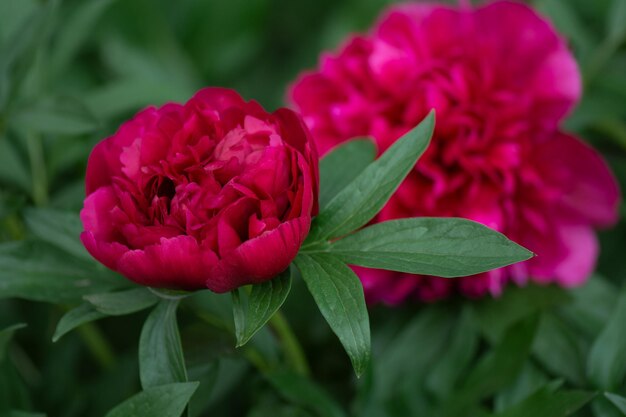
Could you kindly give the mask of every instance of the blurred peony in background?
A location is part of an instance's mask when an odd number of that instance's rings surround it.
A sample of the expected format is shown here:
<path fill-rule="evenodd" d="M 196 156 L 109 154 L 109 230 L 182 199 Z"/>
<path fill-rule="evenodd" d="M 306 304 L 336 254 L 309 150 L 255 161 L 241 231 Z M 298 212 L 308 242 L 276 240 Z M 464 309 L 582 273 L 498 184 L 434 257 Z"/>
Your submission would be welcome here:
<path fill-rule="evenodd" d="M 555 282 L 566 287 L 581 285 L 593 271 L 599 248 L 592 228 L 616 223 L 619 193 L 616 181 L 598 153 L 572 136 L 559 130 L 561 123 L 581 97 L 582 83 L 578 67 L 566 44 L 547 21 L 522 3 L 499 1 L 478 8 L 417 4 L 407 4 L 387 10 L 368 36 L 356 36 L 336 55 L 323 55 L 319 72 L 306 73 L 293 85 L 291 97 L 311 129 L 323 153 L 343 141 L 362 136 L 373 136 L 380 153 L 434 108 L 438 111 L 434 143 L 379 216 L 378 220 L 426 216 L 465 217 L 492 227 L 538 254 L 527 262 L 456 281 L 358 268 L 368 299 L 394 304 L 411 297 L 431 302 L 449 295 L 455 288 L 467 296 L 500 295 L 509 280 L 522 285 L 531 279 L 541 283 Z"/>
<path fill-rule="evenodd" d="M 386 0 L 233 0 L 229 1 L 67 0 L 0 0 L 0 330 L 0 411 L 0 415 L 99 416 L 139 391 L 137 342 L 147 311 L 119 318 L 87 310 L 93 320 L 64 335 L 54 331 L 64 313 L 85 307 L 84 295 L 120 288 L 119 277 L 94 263 L 79 242 L 88 152 L 140 109 L 170 101 L 184 102 L 206 85 L 233 88 L 271 111 L 288 103 L 302 110 L 323 152 L 353 136 L 373 136 L 381 151 L 433 107 L 437 109 L 437 129 L 431 150 L 380 217 L 453 215 L 472 218 L 509 235 L 540 255 L 527 264 L 459 281 L 359 270 L 370 302 L 374 362 L 369 374 L 356 381 L 347 359 L 297 279 L 283 311 L 305 351 L 311 374 L 297 377 L 264 373 L 258 364 L 282 370 L 285 364 L 278 335 L 264 328 L 245 349 L 234 349 L 231 300 L 205 291 L 188 298 L 179 310 L 179 322 L 189 379 L 202 382 L 190 402 L 189 415 L 276 416 L 529 416 L 589 416 L 626 416 L 626 342 L 622 329 L 626 316 L 625 210 L 619 190 L 626 187 L 626 0 L 541 0 L 476 4 L 477 8 L 460 10 L 456 2 L 396 4 Z"/>

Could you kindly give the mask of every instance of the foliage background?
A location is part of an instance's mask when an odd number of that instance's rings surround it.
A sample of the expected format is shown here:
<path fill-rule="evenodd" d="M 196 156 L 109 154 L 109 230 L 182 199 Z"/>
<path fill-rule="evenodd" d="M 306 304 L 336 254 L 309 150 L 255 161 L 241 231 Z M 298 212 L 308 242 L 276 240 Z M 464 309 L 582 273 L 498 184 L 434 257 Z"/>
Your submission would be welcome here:
<path fill-rule="evenodd" d="M 147 311 L 123 317 L 110 317 L 79 328 L 53 343 L 52 337 L 61 315 L 81 302 L 82 287 L 115 288 L 106 272 L 84 257 L 76 237 L 76 214 L 82 205 L 84 168 L 90 148 L 144 105 L 185 100 L 205 84 L 232 87 L 270 109 L 283 105 L 286 87 L 299 72 L 316 64 L 320 50 L 336 48 L 348 32 L 366 30 L 389 0 L 231 0 L 227 1 L 161 0 L 0 0 L 0 330 L 16 323 L 27 323 L 8 345 L 8 332 L 0 333 L 0 411 L 16 409 L 56 416 L 99 416 L 139 390 L 137 342 Z M 354 377 L 348 359 L 297 279 L 283 312 L 306 350 L 313 379 L 294 380 L 266 377 L 254 367 L 254 355 L 259 353 L 278 369 L 284 363 L 278 339 L 267 329 L 257 335 L 251 348 L 235 351 L 229 298 L 202 293 L 180 306 L 179 321 L 190 379 L 202 381 L 190 408 L 191 415 L 274 416 L 321 416 L 494 415 L 527 397 L 550 381 L 561 381 L 568 394 L 574 389 L 598 393 L 578 415 L 610 416 L 626 415 L 604 393 L 626 394 L 626 335 L 620 328 L 626 320 L 626 293 L 622 290 L 625 271 L 626 226 L 624 205 L 619 226 L 601 234 L 602 251 L 597 273 L 586 287 L 568 292 L 553 287 L 512 289 L 501 299 L 477 301 L 455 299 L 433 306 L 378 307 L 371 309 L 374 356 L 373 372 L 358 381 Z M 602 151 L 626 190 L 626 0 L 538 0 L 531 2 L 549 17 L 569 40 L 586 79 L 584 100 L 565 125 Z M 561 415 L 544 407 L 531 415 L 551 417 Z M 553 386 L 542 395 L 561 401 Z"/>

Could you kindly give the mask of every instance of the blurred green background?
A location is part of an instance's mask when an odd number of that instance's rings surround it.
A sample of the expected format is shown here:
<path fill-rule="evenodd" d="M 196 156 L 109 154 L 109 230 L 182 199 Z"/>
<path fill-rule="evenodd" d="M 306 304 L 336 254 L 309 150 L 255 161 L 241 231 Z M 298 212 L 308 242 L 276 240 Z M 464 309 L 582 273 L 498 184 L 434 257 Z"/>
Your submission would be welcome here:
<path fill-rule="evenodd" d="M 390 0 L 47 0 L 0 0 L 0 329 L 16 323 L 26 323 L 8 346 L 9 332 L 0 332 L 0 416 L 12 409 L 46 413 L 51 416 L 99 416 L 139 390 L 136 348 L 145 312 L 122 318 L 107 318 L 72 332 L 53 345 L 51 339 L 60 316 L 81 302 L 80 285 L 114 287 L 93 277 L 108 274 L 83 256 L 76 235 L 80 228 L 75 215 L 82 206 L 84 169 L 90 149 L 139 109 L 150 104 L 187 100 L 197 89 L 207 85 L 231 87 L 270 110 L 284 105 L 286 87 L 303 70 L 315 66 L 321 50 L 336 49 L 348 33 L 366 30 Z M 618 328 L 626 322 L 626 297 L 620 293 L 625 276 L 626 225 L 623 219 L 615 229 L 601 233 L 602 251 L 597 276 L 585 287 L 570 293 L 554 288 L 511 289 L 502 300 L 453 300 L 434 306 L 408 306 L 394 310 L 373 308 L 374 370 L 357 383 L 342 349 L 316 311 L 315 307 L 298 283 L 285 307 L 286 316 L 305 347 L 315 381 L 270 381 L 255 371 L 249 356 L 256 350 L 281 362 L 278 341 L 268 329 L 256 337 L 251 352 L 234 350 L 229 298 L 200 293 L 181 308 L 181 330 L 191 379 L 201 378 L 202 385 L 192 402 L 191 415 L 276 416 L 362 416 L 455 415 L 462 409 L 474 416 L 490 415 L 519 402 L 549 381 L 562 381 L 566 389 L 582 389 L 598 393 L 592 404 L 578 415 L 625 416 L 602 392 L 625 394 L 626 336 Z M 571 44 L 585 78 L 585 98 L 565 125 L 602 151 L 626 190 L 626 0 L 538 0 L 531 2 L 551 19 Z M 610 377 L 597 376 L 597 368 L 613 370 Z"/>

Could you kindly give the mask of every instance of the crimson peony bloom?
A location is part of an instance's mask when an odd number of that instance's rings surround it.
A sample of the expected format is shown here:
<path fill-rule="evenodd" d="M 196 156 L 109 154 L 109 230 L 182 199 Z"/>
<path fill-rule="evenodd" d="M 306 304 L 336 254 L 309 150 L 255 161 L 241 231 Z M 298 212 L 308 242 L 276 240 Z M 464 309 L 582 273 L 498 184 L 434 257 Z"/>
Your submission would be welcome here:
<path fill-rule="evenodd" d="M 432 107 L 437 110 L 437 123 L 431 146 L 376 221 L 413 216 L 463 217 L 478 221 L 501 232 L 538 255 L 522 264 L 454 281 L 436 278 L 357 268 L 369 300 L 395 304 L 411 297 L 433 301 L 455 290 L 469 296 L 500 293 L 508 280 L 523 284 L 528 278 L 541 283 L 555 282 L 566 287 L 582 284 L 595 266 L 598 250 L 594 228 L 608 226 L 616 222 L 619 193 L 616 181 L 603 160 L 594 150 L 569 134 L 558 131 L 559 124 L 581 96 L 581 80 L 575 60 L 551 25 L 525 4 L 501 0 L 478 8 L 417 4 L 408 4 L 391 8 L 368 36 L 353 36 L 337 55 L 323 55 L 319 70 L 304 74 L 292 88 L 291 98 L 302 114 L 323 154 L 342 141 L 359 136 L 373 136 L 381 152 L 423 118 Z"/>
<path fill-rule="evenodd" d="M 254 101 L 246 102 L 234 91 L 206 87 L 184 105 L 171 103 L 159 108 L 149 107 L 121 126 L 117 133 L 101 142 L 94 148 L 89 159 L 86 178 L 86 198 L 81 216 L 84 227 L 81 240 L 91 255 L 108 267 L 142 285 L 189 290 L 208 288 L 216 292 L 225 292 L 246 284 L 264 282 L 285 270 L 296 255 L 309 230 L 311 219 L 318 211 L 318 157 L 307 129 L 297 114 L 285 108 L 270 114 Z"/>

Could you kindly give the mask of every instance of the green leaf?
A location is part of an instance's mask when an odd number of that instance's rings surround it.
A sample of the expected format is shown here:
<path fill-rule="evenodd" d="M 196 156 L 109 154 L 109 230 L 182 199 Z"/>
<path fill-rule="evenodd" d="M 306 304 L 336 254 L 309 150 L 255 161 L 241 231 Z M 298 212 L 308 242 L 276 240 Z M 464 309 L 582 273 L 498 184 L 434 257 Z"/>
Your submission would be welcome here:
<path fill-rule="evenodd" d="M 25 220 L 28 227 L 38 238 L 55 246 L 76 257 L 93 261 L 93 259 L 85 249 L 80 240 L 79 237 L 83 229 L 82 223 L 76 213 L 45 208 L 27 209 L 25 215 Z"/>
<path fill-rule="evenodd" d="M 83 324 L 104 318 L 106 315 L 98 311 L 91 305 L 87 303 L 85 303 L 69 311 L 62 317 L 57 325 L 55 332 L 52 339 L 53 342 L 57 342 L 60 338 L 72 330 Z"/>
<path fill-rule="evenodd" d="M 139 364 L 141 385 L 145 389 L 175 382 L 187 382 L 187 375 L 176 317 L 176 311 L 179 300 L 162 300 L 148 317 L 142 329 L 139 345 Z"/>
<path fill-rule="evenodd" d="M 194 372 L 194 368 L 189 369 L 191 379 L 200 381 L 199 389 L 193 397 L 189 405 L 190 413 L 192 417 L 206 416 L 208 410 L 210 410 L 218 404 L 223 403 L 225 398 L 244 383 L 243 379 L 249 376 L 249 367 L 247 362 L 236 356 L 232 356 L 221 355 L 216 364 L 211 364 L 208 368 L 204 366 Z"/>
<path fill-rule="evenodd" d="M 11 120 L 12 126 L 22 132 L 33 132 L 66 135 L 78 135 L 93 132 L 99 127 L 99 123 L 87 108 L 73 100 L 64 100 L 53 99 L 37 104 L 33 107 L 25 108 L 17 111 Z"/>
<path fill-rule="evenodd" d="M 7 417 L 46 417 L 46 414 L 40 413 L 23 411 L 19 410 L 12 410 L 8 415 Z"/>
<path fill-rule="evenodd" d="M 27 326 L 25 323 L 18 323 L 5 328 L 0 331 L 0 363 L 3 361 L 6 354 L 6 350 L 8 345 L 14 334 L 18 330 L 24 328 Z"/>
<path fill-rule="evenodd" d="M 115 316 L 131 314 L 145 309 L 150 307 L 158 302 L 159 298 L 153 293 L 146 288 L 141 287 L 117 292 L 110 292 L 98 294 L 92 294 L 82 297 L 86 300 L 99 312 L 108 315 Z"/>
<path fill-rule="evenodd" d="M 0 254 L 0 298 L 16 297 L 34 301 L 41 301 L 55 303 L 73 302 L 80 301 L 84 295 L 106 292 L 127 286 L 128 282 L 119 276 L 100 268 L 94 264 L 82 264 L 78 262 L 63 262 L 59 259 L 51 259 L 52 253 L 46 254 L 27 252 L 29 246 L 24 246 L 24 253 L 30 253 L 28 258 L 11 254 Z"/>
<path fill-rule="evenodd" d="M 29 16 L 21 22 L 18 29 L 13 31 L 9 38 L 0 46 L 0 111 L 2 111 L 13 92 L 20 87 L 30 68 L 34 67 L 34 62 L 37 55 L 36 50 L 45 39 L 55 15 L 58 2 L 53 0 L 35 8 Z"/>
<path fill-rule="evenodd" d="M 538 316 L 532 316 L 508 328 L 502 339 L 493 350 L 484 355 L 473 370 L 469 374 L 451 402 L 446 405 L 449 409 L 446 415 L 453 416 L 463 415 L 465 408 L 495 393 L 515 380 L 522 368 L 529 354 L 538 323 Z"/>
<path fill-rule="evenodd" d="M 383 222 L 365 228 L 332 244 L 327 250 L 347 263 L 373 268 L 385 269 L 402 272 L 447 277 L 454 277 L 471 275 L 512 264 L 532 257 L 532 253 L 511 241 L 501 234 L 476 222 L 464 219 L 442 218 L 410 218 Z"/>
<path fill-rule="evenodd" d="M 176 383 L 149 388 L 125 401 L 107 413 L 105 417 L 180 417 L 194 392 L 198 386 L 197 382 L 189 383 Z"/>
<path fill-rule="evenodd" d="M 570 298 L 567 292 L 558 286 L 540 286 L 531 284 L 523 288 L 510 287 L 498 298 L 486 298 L 472 305 L 479 327 L 488 340 L 494 343 L 501 339 L 506 330 L 512 325 L 524 318 L 539 312 L 568 302 Z"/>
<path fill-rule="evenodd" d="M 300 255 L 296 258 L 295 263 L 302 276 L 320 311 L 334 332 L 338 337 L 350 358 L 357 376 L 361 375 L 368 367 L 370 360 L 370 335 L 369 320 L 362 286 L 358 278 L 350 268 L 338 259 L 329 255 L 320 254 L 316 255 Z"/>
<path fill-rule="evenodd" d="M 415 164 L 428 145 L 434 126 L 434 114 L 432 111 L 420 124 L 397 141 L 379 158 L 371 164 L 355 179 L 334 197 L 315 219 L 313 223 L 308 241 L 316 242 L 344 235 L 361 227 L 374 217 L 382 208 Z"/>
<path fill-rule="evenodd" d="M 564 377 L 578 386 L 585 386 L 585 360 L 586 356 L 582 349 L 577 333 L 573 331 L 560 320 L 552 314 L 547 313 L 542 315 L 540 324 L 533 344 L 532 351 L 534 357 L 537 358 L 542 365 L 553 374 L 560 377 Z"/>
<path fill-rule="evenodd" d="M 469 309 L 465 308 L 454 327 L 451 337 L 447 344 L 440 353 L 442 355 L 434 365 L 434 367 L 426 381 L 427 387 L 441 399 L 447 398 L 452 392 L 462 373 L 467 369 L 475 355 L 478 347 L 479 340 L 477 330 Z"/>
<path fill-rule="evenodd" d="M 323 210 L 334 197 L 357 177 L 375 158 L 376 154 L 376 145 L 369 139 L 355 139 L 342 144 L 334 149 L 320 160 L 320 192 L 319 199 L 320 209 Z"/>
<path fill-rule="evenodd" d="M 535 365 L 533 361 L 527 361 L 513 383 L 509 385 L 500 391 L 498 393 L 494 400 L 494 411 L 500 412 L 519 403 L 549 383 L 549 379 L 547 375 Z"/>
<path fill-rule="evenodd" d="M 0 2 L 0 45 L 2 45 L 24 22 L 35 11 L 37 4 L 35 0 L 23 0 L 21 1 L 6 1 Z"/>
<path fill-rule="evenodd" d="M 608 14 L 607 15 L 608 19 L 607 24 L 607 33 L 608 37 L 616 42 L 620 42 L 623 41 L 626 35 L 626 2 L 623 0 L 613 0 Z"/>
<path fill-rule="evenodd" d="M 618 408 L 625 417 L 626 415 L 626 398 L 619 395 L 613 393 L 605 392 L 604 395 L 613 405 Z"/>
<path fill-rule="evenodd" d="M 27 193 L 30 192 L 32 183 L 30 173 L 26 166 L 26 165 L 18 153 L 13 143 L 9 141 L 7 137 L 0 136 L 0 182 L 4 184 L 14 186 Z"/>
<path fill-rule="evenodd" d="M 577 411 L 593 399 L 595 393 L 591 392 L 570 390 L 553 392 L 548 388 L 543 388 L 520 403 L 495 415 L 494 417 L 565 417 L 570 415 Z"/>
<path fill-rule="evenodd" d="M 566 303 L 560 307 L 559 312 L 571 323 L 578 329 L 582 330 L 586 334 L 594 338 L 598 335 L 601 330 L 608 321 L 617 303 L 619 292 L 614 285 L 599 275 L 593 275 L 584 286 L 569 290 L 568 295 L 572 298 L 571 302 Z"/>
<path fill-rule="evenodd" d="M 101 119 L 108 119 L 120 116 L 126 113 L 135 111 L 139 108 L 150 105 L 158 105 L 170 101 L 175 101 L 179 102 L 187 100 L 193 93 L 193 91 L 185 89 L 160 81 L 141 79 L 124 79 L 106 85 L 94 91 L 87 93 L 85 97 L 85 101 L 93 113 L 98 115 Z"/>
<path fill-rule="evenodd" d="M 244 332 L 245 326 L 245 310 L 242 304 L 240 293 L 240 289 L 237 288 L 231 291 L 233 311 L 233 317 L 235 330 L 235 334 L 237 341 L 242 340 Z"/>
<path fill-rule="evenodd" d="M 594 342 L 588 358 L 587 367 L 587 375 L 596 387 L 607 389 L 619 388 L 626 372 L 626 332 L 624 332 L 623 326 L 626 321 L 626 291 L 623 291 L 620 295 L 617 305 L 610 319 L 600 334 Z"/>
<path fill-rule="evenodd" d="M 84 44 L 86 38 L 94 33 L 94 25 L 103 13 L 114 0 L 92 0 L 73 7 L 72 14 L 64 20 L 64 24 L 61 27 L 54 47 L 50 65 L 51 71 L 57 74 L 63 70 L 71 61 L 78 51 L 81 45 Z"/>
<path fill-rule="evenodd" d="M 253 405 L 246 415 L 246 417 L 265 417 L 269 416 L 276 417 L 311 417 L 315 415 L 304 409 L 302 407 L 280 403 L 278 399 L 264 399 L 264 400 Z"/>
<path fill-rule="evenodd" d="M 275 388 L 286 400 L 310 410 L 314 412 L 321 417 L 345 417 L 346 415 L 338 404 L 321 388 L 312 381 L 294 373 L 286 372 L 276 372 L 268 374 L 267 378 Z"/>
<path fill-rule="evenodd" d="M 191 296 L 193 292 L 182 290 L 176 290 L 164 288 L 160 288 L 148 287 L 148 290 L 161 299 L 170 300 L 181 300 Z"/>
<path fill-rule="evenodd" d="M 233 298 L 233 304 L 235 321 L 235 325 L 237 341 L 237 347 L 245 345 L 254 335 L 275 314 L 285 301 L 291 288 L 291 273 L 289 268 L 287 270 L 275 278 L 262 284 L 253 285 L 252 290 L 248 298 L 248 308 L 244 311 L 238 297 Z"/>
<path fill-rule="evenodd" d="M 419 386 L 425 381 L 433 364 L 438 361 L 448 342 L 451 328 L 454 318 L 454 313 L 449 307 L 441 304 L 424 307 L 413 317 L 409 323 L 404 325 L 398 334 L 391 338 L 387 338 L 388 342 L 387 346 L 380 351 L 372 365 L 374 369 L 372 394 L 367 396 L 370 403 L 364 406 L 364 410 L 383 401 L 388 400 L 390 396 L 397 395 L 399 386 L 403 388 L 408 385 L 406 391 L 417 390 L 416 386 L 411 384 L 416 378 Z M 380 341 L 384 336 L 377 335 L 376 341 Z M 417 345 L 419 348 L 419 355 L 415 354 Z"/>

